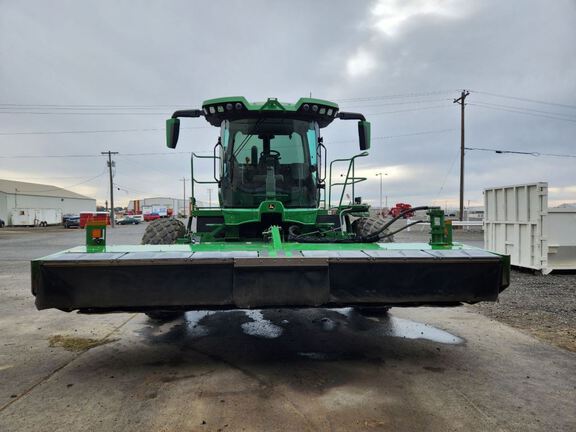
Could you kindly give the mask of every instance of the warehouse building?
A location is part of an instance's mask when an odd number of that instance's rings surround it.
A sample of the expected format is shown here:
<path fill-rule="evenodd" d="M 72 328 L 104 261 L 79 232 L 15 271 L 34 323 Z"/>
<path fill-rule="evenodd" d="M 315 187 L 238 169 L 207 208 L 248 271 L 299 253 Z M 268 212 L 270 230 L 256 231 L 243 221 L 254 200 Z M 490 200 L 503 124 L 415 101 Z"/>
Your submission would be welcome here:
<path fill-rule="evenodd" d="M 96 200 L 56 186 L 0 179 L 0 218 L 8 225 L 36 225 L 43 221 L 49 224 L 62 223 L 62 215 L 77 215 L 83 211 L 96 211 Z"/>

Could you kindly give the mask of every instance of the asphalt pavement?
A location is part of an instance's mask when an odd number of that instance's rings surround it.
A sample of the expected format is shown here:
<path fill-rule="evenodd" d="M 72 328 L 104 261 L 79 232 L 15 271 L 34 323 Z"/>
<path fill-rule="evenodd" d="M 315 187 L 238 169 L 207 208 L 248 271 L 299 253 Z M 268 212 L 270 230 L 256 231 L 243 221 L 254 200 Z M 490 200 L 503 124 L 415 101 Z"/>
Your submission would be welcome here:
<path fill-rule="evenodd" d="M 363 431 L 576 431 L 576 354 L 542 342 L 520 331 L 484 316 L 471 307 L 443 308 L 393 308 L 387 316 L 363 316 L 351 309 L 266 310 L 217 312 L 189 311 L 184 318 L 168 323 L 156 323 L 142 314 L 83 315 L 52 310 L 36 311 L 30 291 L 29 260 L 83 243 L 84 231 L 50 228 L 42 230 L 0 230 L 0 431 Z M 109 244 L 138 243 L 145 225 L 119 227 L 109 230 Z"/>

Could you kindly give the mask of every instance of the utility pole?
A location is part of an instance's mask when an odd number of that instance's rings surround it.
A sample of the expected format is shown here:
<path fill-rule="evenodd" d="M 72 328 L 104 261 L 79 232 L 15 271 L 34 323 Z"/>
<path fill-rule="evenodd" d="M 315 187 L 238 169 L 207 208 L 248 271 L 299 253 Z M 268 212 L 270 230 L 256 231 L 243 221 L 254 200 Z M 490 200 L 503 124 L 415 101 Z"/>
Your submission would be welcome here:
<path fill-rule="evenodd" d="M 213 207 L 212 206 L 212 189 L 209 188 L 208 190 L 209 198 L 209 208 Z"/>
<path fill-rule="evenodd" d="M 460 161 L 460 188 L 459 205 L 460 209 L 459 220 L 463 222 L 464 204 L 464 168 L 465 146 L 465 101 L 466 97 L 471 93 L 466 90 L 462 90 L 460 98 L 454 100 L 453 103 L 457 103 L 461 105 L 461 138 Z"/>
<path fill-rule="evenodd" d="M 186 191 L 186 181 L 189 179 L 187 179 L 184 177 L 178 180 L 183 182 L 183 197 L 184 213 L 184 217 L 188 216 L 187 215 L 187 210 L 188 204 L 187 206 Z"/>
<path fill-rule="evenodd" d="M 382 172 L 378 173 L 375 175 L 380 177 L 380 191 L 379 198 L 380 208 L 380 212 L 382 212 L 383 205 L 382 198 Z"/>
<path fill-rule="evenodd" d="M 112 168 L 116 165 L 112 160 L 112 155 L 116 155 L 119 153 L 117 152 L 106 151 L 108 152 L 101 152 L 102 155 L 108 155 L 107 165 L 109 169 L 110 194 L 110 213 L 111 227 L 115 227 L 114 212 L 113 186 L 113 172 Z"/>

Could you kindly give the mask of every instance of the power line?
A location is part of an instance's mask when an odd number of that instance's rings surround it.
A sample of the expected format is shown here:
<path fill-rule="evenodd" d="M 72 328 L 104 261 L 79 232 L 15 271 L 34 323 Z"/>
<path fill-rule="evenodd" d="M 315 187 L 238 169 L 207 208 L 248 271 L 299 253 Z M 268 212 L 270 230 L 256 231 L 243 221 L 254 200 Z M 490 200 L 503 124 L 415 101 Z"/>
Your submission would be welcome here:
<path fill-rule="evenodd" d="M 434 96 L 438 95 L 447 94 L 451 94 L 455 92 L 460 91 L 460 88 L 455 90 L 443 90 L 423 92 L 416 92 L 400 94 L 394 94 L 379 96 L 364 97 L 348 98 L 336 99 L 337 102 L 344 102 L 367 101 L 371 101 L 385 99 L 402 99 L 416 97 Z"/>
<path fill-rule="evenodd" d="M 494 97 L 509 99 L 534 103 L 555 106 L 563 107 L 565 108 L 576 109 L 576 105 L 566 104 L 561 103 L 544 101 L 535 99 L 526 98 L 515 96 L 504 95 L 495 93 L 481 91 L 475 90 L 469 90 L 475 93 L 482 94 Z"/>
<path fill-rule="evenodd" d="M 20 114 L 33 115 L 94 115 L 107 116 L 109 115 L 120 116 L 124 115 L 127 116 L 158 115 L 166 116 L 169 115 L 167 112 L 141 112 L 137 113 L 123 112 L 52 112 L 16 111 L 4 111 L 0 110 L 0 114 L 11 114 L 16 115 Z"/>
<path fill-rule="evenodd" d="M 531 108 L 521 107 L 513 105 L 495 104 L 495 103 L 480 101 L 475 102 L 477 103 L 489 106 L 507 108 L 516 110 L 520 111 L 524 111 L 557 116 L 567 117 L 571 119 L 576 120 L 576 119 L 573 115 L 564 113 L 558 112 L 545 111 Z"/>
<path fill-rule="evenodd" d="M 503 111 L 515 113 L 537 117 L 553 119 L 563 121 L 572 122 L 576 122 L 576 119 L 572 119 L 541 114 L 533 113 L 534 112 L 525 111 L 517 109 L 511 109 L 493 106 L 487 104 L 475 103 L 470 103 L 467 105 L 477 106 L 483 108 L 495 110 L 499 111 Z"/>
<path fill-rule="evenodd" d="M 120 133 L 137 132 L 160 131 L 165 131 L 165 128 L 145 128 L 141 129 L 120 129 L 98 130 L 87 130 L 65 131 L 39 131 L 17 132 L 0 132 L 0 136 L 7 136 L 30 135 L 49 135 L 72 134 L 87 134 L 110 133 Z M 181 128 L 181 130 L 190 129 L 211 129 L 211 126 L 199 126 L 197 127 Z"/>
<path fill-rule="evenodd" d="M 100 158 L 104 155 L 90 154 L 71 154 L 66 155 L 0 155 L 0 159 L 19 159 L 66 158 Z M 207 151 L 199 151 L 192 149 L 189 151 L 159 152 L 120 153 L 116 157 L 131 157 L 164 156 L 168 156 L 185 154 L 188 155 L 192 152 L 201 153 L 211 153 Z M 383 140 L 400 138 L 414 136 L 433 134 L 439 134 L 451 132 L 457 130 L 457 128 L 450 128 L 446 129 L 430 130 L 397 135 L 381 136 L 372 137 L 372 140 Z M 330 141 L 330 143 L 341 143 L 354 142 L 357 140 L 340 140 L 336 141 Z"/>
<path fill-rule="evenodd" d="M 442 192 L 445 186 L 447 180 L 449 176 L 460 153 L 456 152 L 454 157 L 445 175 L 444 179 L 440 188 L 437 194 L 436 198 L 438 198 Z"/>
<path fill-rule="evenodd" d="M 576 154 L 561 154 L 547 153 L 535 152 L 517 151 L 500 149 L 480 148 L 472 148 L 466 147 L 466 150 L 476 151 L 480 151 L 493 152 L 499 154 L 516 154 L 533 156 L 537 157 L 542 156 L 556 157 L 565 158 L 576 158 Z"/>
<path fill-rule="evenodd" d="M 518 111 L 524 111 L 532 113 L 541 114 L 545 114 L 551 116 L 555 116 L 566 117 L 572 120 L 576 120 L 576 119 L 573 115 L 555 111 L 544 111 L 532 108 L 521 107 L 514 105 L 509 105 L 497 104 L 490 102 L 476 101 L 477 104 L 499 108 L 505 108 Z"/>
<path fill-rule="evenodd" d="M 417 132 L 404 134 L 384 136 L 380 136 L 372 137 L 371 140 L 384 140 L 400 138 L 407 137 L 423 135 L 434 134 L 439 134 L 451 132 L 458 130 L 460 130 L 456 128 L 451 128 L 447 129 L 443 129 L 424 131 Z M 355 142 L 358 140 L 339 140 L 337 141 L 328 141 L 328 144 L 347 143 L 351 142 Z"/>
<path fill-rule="evenodd" d="M 385 106 L 409 105 L 416 104 L 437 102 L 448 101 L 453 100 L 449 98 L 443 98 L 441 99 L 435 99 L 419 100 L 396 102 L 391 102 L 372 104 L 367 105 L 362 102 L 348 102 L 347 104 L 341 107 L 342 110 L 352 108 L 365 108 Z M 348 107 L 348 103 L 362 103 L 356 106 Z"/>
<path fill-rule="evenodd" d="M 141 112 L 137 113 L 125 112 L 57 112 L 35 111 L 6 111 L 0 110 L 0 114 L 17 115 L 43 115 L 66 116 L 88 116 L 92 115 L 97 116 L 140 116 L 144 115 L 153 116 L 166 116 L 170 114 L 164 112 L 161 113 L 157 112 Z M 434 106 L 404 110 L 391 111 L 379 113 L 368 113 L 365 115 L 370 115 L 391 114 L 395 113 L 415 111 L 438 108 L 438 107 L 442 107 L 445 105 Z M 358 108 L 362 107 L 362 105 L 355 107 Z M 436 102 L 432 100 L 428 102 Z M 371 105 L 375 107 L 379 105 Z"/>
<path fill-rule="evenodd" d="M 69 155 L 0 155 L 0 159 L 33 159 L 37 158 L 41 159 L 46 158 L 97 158 L 103 157 L 101 155 L 89 154 L 79 154 L 73 155 L 67 154 Z"/>
<path fill-rule="evenodd" d="M 9 103 L 0 103 L 0 110 L 4 107 L 8 109 L 15 108 L 19 108 L 40 109 L 45 108 L 82 110 L 111 109 L 145 109 L 168 108 L 185 108 L 190 106 L 190 104 L 150 104 L 146 105 L 132 104 L 31 104 Z M 368 101 L 386 99 L 403 99 L 408 98 L 434 96 L 444 94 L 450 94 L 461 90 L 459 89 L 454 89 L 450 90 L 441 90 L 420 92 L 416 92 L 375 96 L 360 97 L 336 99 L 335 100 L 339 102 Z"/>
<path fill-rule="evenodd" d="M 0 106 L 0 111 L 3 110 L 33 111 L 44 110 L 57 111 L 62 110 L 77 111 L 81 112 L 86 111 L 96 111 L 94 112 L 102 111 L 125 110 L 155 110 L 162 107 L 140 107 L 136 106 L 128 107 L 97 107 L 91 108 L 85 107 L 63 106 L 38 106 L 12 105 L 10 106 Z M 169 109 L 174 108 L 173 106 L 170 106 Z"/>
<path fill-rule="evenodd" d="M 436 105 L 425 107 L 401 110 L 389 111 L 373 113 L 365 113 L 366 116 L 372 116 L 379 115 L 392 114 L 408 112 L 412 112 L 428 110 L 432 109 L 447 108 L 451 105 Z"/>
<path fill-rule="evenodd" d="M 55 158 L 102 158 L 104 155 L 90 154 L 76 154 L 74 155 L 13 155 L 9 156 L 5 155 L 0 155 L 0 159 L 32 159 Z M 195 150 L 191 149 L 190 151 L 170 152 L 161 152 L 139 153 L 124 153 L 116 155 L 120 157 L 126 156 L 130 157 L 139 156 L 168 156 L 184 154 L 191 155 L 189 154 Z M 200 153 L 197 150 L 196 153 Z"/>
<path fill-rule="evenodd" d="M 74 109 L 78 108 L 95 108 L 93 109 L 102 108 L 106 109 L 113 108 L 124 108 L 128 109 L 135 108 L 160 108 L 183 107 L 189 107 L 189 105 L 172 104 L 166 105 L 124 105 L 102 104 L 22 104 L 0 103 L 0 107 L 30 107 L 53 108 L 65 108 L 69 107 Z"/>

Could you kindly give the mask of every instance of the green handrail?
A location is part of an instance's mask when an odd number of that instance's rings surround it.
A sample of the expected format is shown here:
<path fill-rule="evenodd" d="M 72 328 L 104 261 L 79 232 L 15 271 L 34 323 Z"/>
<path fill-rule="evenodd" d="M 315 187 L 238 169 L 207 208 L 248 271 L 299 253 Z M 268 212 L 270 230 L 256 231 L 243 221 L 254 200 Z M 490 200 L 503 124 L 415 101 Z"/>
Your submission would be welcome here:
<path fill-rule="evenodd" d="M 328 204 L 329 208 L 331 205 L 332 186 L 343 186 L 342 191 L 338 205 L 339 208 L 342 204 L 342 203 L 347 186 L 350 184 L 352 189 L 352 196 L 354 200 L 355 189 L 354 185 L 368 179 L 364 177 L 355 177 L 355 160 L 360 157 L 365 157 L 370 154 L 367 152 L 362 152 L 350 158 L 342 159 L 336 159 L 331 161 L 329 171 L 329 181 Z M 349 162 L 346 177 L 344 183 L 332 183 L 332 172 L 333 164 L 337 162 Z"/>
<path fill-rule="evenodd" d="M 221 158 L 219 156 L 213 155 L 200 155 L 192 152 L 190 162 L 191 160 L 191 195 L 193 206 L 199 208 L 196 204 L 195 195 L 195 190 L 194 185 L 195 183 L 200 184 L 219 184 L 219 181 L 215 180 L 205 181 L 197 180 L 194 176 L 194 158 L 203 159 L 213 159 L 215 164 L 216 160 Z M 214 177 L 216 174 L 214 170 Z"/>

